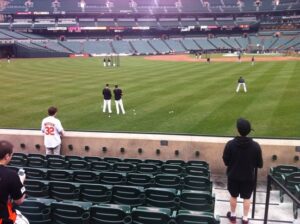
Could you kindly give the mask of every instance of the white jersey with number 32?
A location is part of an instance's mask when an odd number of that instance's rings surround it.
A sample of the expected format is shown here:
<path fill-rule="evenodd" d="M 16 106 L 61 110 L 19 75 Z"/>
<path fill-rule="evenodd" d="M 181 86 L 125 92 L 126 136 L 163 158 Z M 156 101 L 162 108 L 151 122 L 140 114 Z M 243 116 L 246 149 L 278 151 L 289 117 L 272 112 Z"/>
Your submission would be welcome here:
<path fill-rule="evenodd" d="M 44 144 L 46 148 L 54 148 L 61 144 L 61 140 L 60 133 L 63 132 L 63 128 L 60 121 L 56 118 L 53 116 L 49 116 L 45 118 L 44 118 L 41 125 L 41 130 L 44 134 Z"/>

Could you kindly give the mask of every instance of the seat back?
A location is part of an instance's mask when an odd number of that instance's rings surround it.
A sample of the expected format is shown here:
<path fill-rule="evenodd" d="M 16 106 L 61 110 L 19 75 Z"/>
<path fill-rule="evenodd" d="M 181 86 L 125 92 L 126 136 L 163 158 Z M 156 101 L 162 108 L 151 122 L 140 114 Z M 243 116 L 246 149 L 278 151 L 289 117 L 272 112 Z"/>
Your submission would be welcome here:
<path fill-rule="evenodd" d="M 134 208 L 131 213 L 132 219 L 132 223 L 135 224 L 171 224 L 170 220 L 171 218 L 171 210 L 166 208 L 143 207 L 141 205 L 140 207 Z"/>
<path fill-rule="evenodd" d="M 55 158 L 50 158 L 52 157 L 48 158 L 47 163 L 47 168 L 52 169 L 68 169 L 69 167 L 69 163 L 63 159 Z"/>
<path fill-rule="evenodd" d="M 199 212 L 184 210 L 179 210 L 177 215 L 176 218 L 176 223 L 179 224 L 193 224 L 197 223 L 214 224 L 219 224 L 220 222 L 220 220 L 218 216 L 215 218 L 213 214 L 214 213 L 203 212 Z"/>
<path fill-rule="evenodd" d="M 155 186 L 157 187 L 161 187 L 172 188 L 181 189 L 182 185 L 182 181 L 180 176 L 167 174 L 158 174 L 154 177 L 155 181 Z"/>
<path fill-rule="evenodd" d="M 129 173 L 126 175 L 127 183 L 125 184 L 130 185 L 136 186 L 149 187 L 154 186 L 154 182 L 155 183 L 153 175 L 149 174 L 135 173 Z"/>
<path fill-rule="evenodd" d="M 108 223 L 117 224 L 130 224 L 131 222 L 130 210 L 131 210 L 130 206 L 125 205 L 105 204 L 98 204 L 100 205 L 95 205 L 91 207 L 90 212 L 90 223 L 92 224 L 105 223 L 110 224 Z"/>
<path fill-rule="evenodd" d="M 122 185 L 126 183 L 126 178 L 124 173 L 108 172 L 101 172 L 99 175 L 100 183 L 104 184 L 113 185 Z"/>
<path fill-rule="evenodd" d="M 136 171 L 139 173 L 144 173 L 153 174 L 153 175 L 159 172 L 159 169 L 157 165 L 149 163 L 138 163 L 140 164 L 136 164 Z"/>
<path fill-rule="evenodd" d="M 84 160 L 70 160 L 69 163 L 69 169 L 76 170 L 89 170 L 90 168 L 90 163 Z"/>
<path fill-rule="evenodd" d="M 69 170 L 64 170 L 52 169 L 48 169 L 47 174 L 47 178 L 48 180 L 57 181 L 71 182 L 73 178 L 72 176 L 73 172 Z"/>
<path fill-rule="evenodd" d="M 112 169 L 112 165 L 110 163 L 103 161 L 92 161 L 90 167 L 91 170 L 96 171 L 111 171 Z"/>
<path fill-rule="evenodd" d="M 179 192 L 178 194 L 177 190 L 168 188 L 147 188 L 146 190 L 145 188 L 146 200 L 146 205 L 155 207 L 164 208 L 177 209 L 179 206 L 179 201 L 180 203 L 179 196 Z"/>
<path fill-rule="evenodd" d="M 189 210 L 198 211 L 214 212 L 214 205 L 215 201 L 214 194 L 213 196 L 210 192 L 200 191 L 188 190 L 184 190 L 181 192 L 180 199 L 180 208 L 183 209 Z"/>
<path fill-rule="evenodd" d="M 89 183 L 99 183 L 99 173 L 94 171 L 82 171 L 76 170 L 74 171 L 73 172 L 73 180 L 74 182 Z"/>
<path fill-rule="evenodd" d="M 198 190 L 203 191 L 207 191 L 212 192 L 212 183 L 207 177 L 197 176 L 193 176 L 187 175 L 189 176 L 185 176 L 183 180 L 183 189 Z"/>
<path fill-rule="evenodd" d="M 112 187 L 111 185 L 93 184 L 80 184 L 80 200 L 95 203 L 109 203 L 111 202 L 112 194 Z"/>
<path fill-rule="evenodd" d="M 48 198 L 50 197 L 49 190 L 49 183 L 48 181 L 36 180 L 26 179 L 24 183 L 26 190 L 26 192 L 27 196 L 32 197 L 44 198 Z"/>
<path fill-rule="evenodd" d="M 116 172 L 122 172 L 127 173 L 136 171 L 135 170 L 135 165 L 127 162 L 115 162 L 113 165 L 113 171 Z"/>
<path fill-rule="evenodd" d="M 210 178 L 210 172 L 206 167 L 202 166 L 193 166 L 188 165 L 185 169 L 186 175 L 198 176 Z"/>
<path fill-rule="evenodd" d="M 46 168 L 47 166 L 47 161 L 44 159 L 36 157 L 29 157 L 28 155 L 27 160 L 27 165 L 28 167 L 39 168 Z"/>
<path fill-rule="evenodd" d="M 180 175 L 182 175 L 184 170 L 182 166 L 178 165 L 169 164 L 165 164 L 161 166 L 161 172 L 165 174 Z"/>
<path fill-rule="evenodd" d="M 63 182 L 54 181 L 50 181 L 49 184 L 49 190 L 51 198 L 58 200 L 79 200 L 80 192 L 79 188 L 79 184 L 75 183 Z"/>
<path fill-rule="evenodd" d="M 117 204 L 123 204 L 132 206 L 136 206 L 143 205 L 145 201 L 145 199 L 144 188 L 135 186 L 122 186 L 114 185 L 112 189 L 112 201 Z"/>
<path fill-rule="evenodd" d="M 43 180 L 47 179 L 47 171 L 49 170 L 45 169 L 39 168 L 40 169 L 36 168 L 25 167 L 24 169 L 26 174 L 26 179 L 34 179 Z"/>
<path fill-rule="evenodd" d="M 104 157 L 103 159 L 104 161 L 109 163 L 122 162 L 122 159 L 121 159 L 117 157 Z"/>
<path fill-rule="evenodd" d="M 178 165 L 182 167 L 184 167 L 186 165 L 185 161 L 181 160 L 168 160 L 164 163 L 167 164 L 174 165 Z"/>

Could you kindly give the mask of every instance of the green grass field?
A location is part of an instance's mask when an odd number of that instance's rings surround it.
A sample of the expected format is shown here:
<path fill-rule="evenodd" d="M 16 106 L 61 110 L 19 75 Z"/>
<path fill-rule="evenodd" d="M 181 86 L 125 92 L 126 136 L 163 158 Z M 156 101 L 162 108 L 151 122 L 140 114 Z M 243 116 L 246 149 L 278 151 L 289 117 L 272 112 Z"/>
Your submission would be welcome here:
<path fill-rule="evenodd" d="M 96 58 L 86 58 L 23 59 L 13 60 L 10 65 L 3 60 L 0 63 L 0 128 L 22 128 L 39 129 L 41 120 L 47 115 L 47 108 L 52 105 L 58 106 L 59 110 L 58 116 L 66 130 L 82 130 L 140 132 L 178 133 L 204 135 L 211 135 L 230 136 L 235 135 L 235 122 L 237 118 L 244 117 L 250 120 L 255 130 L 251 135 L 257 137 L 300 137 L 300 93 L 299 89 L 300 79 L 300 61 L 282 62 L 258 62 L 252 67 L 249 62 L 239 63 L 214 63 L 210 64 L 202 63 L 148 61 L 140 57 L 126 57 L 121 59 L 121 68 L 103 68 L 100 60 Z M 113 115 L 109 118 L 107 114 L 102 114 L 102 89 L 106 83 L 119 84 L 124 93 L 123 101 L 127 114 L 116 116 L 115 111 L 115 105 L 112 100 Z M 243 76 L 247 81 L 248 93 L 235 93 L 238 76 Z"/>

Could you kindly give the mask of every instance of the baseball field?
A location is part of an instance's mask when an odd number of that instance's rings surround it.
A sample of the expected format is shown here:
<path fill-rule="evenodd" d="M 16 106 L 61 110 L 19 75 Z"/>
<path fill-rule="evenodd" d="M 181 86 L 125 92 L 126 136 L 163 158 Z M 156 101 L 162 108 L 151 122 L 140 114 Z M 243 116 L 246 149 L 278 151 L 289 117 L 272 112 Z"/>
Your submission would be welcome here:
<path fill-rule="evenodd" d="M 197 60 L 189 56 L 174 60 L 166 55 L 162 58 L 141 57 L 121 57 L 121 67 L 103 67 L 101 58 L 76 58 L 16 59 L 9 63 L 4 60 L 0 60 L 0 128 L 12 128 L 39 129 L 41 120 L 47 115 L 47 108 L 52 105 L 57 106 L 59 110 L 57 115 L 66 130 L 91 131 L 105 131 L 151 133 L 175 133 L 203 135 L 232 136 L 236 134 L 235 127 L 236 118 L 243 117 L 249 119 L 252 123 L 254 131 L 251 136 L 258 137 L 300 138 L 300 61 L 295 58 L 280 59 L 270 57 L 268 61 L 257 57 L 253 67 L 249 58 L 244 58 L 240 64 L 236 59 L 223 61 L 212 58 L 211 63 L 207 64 L 204 60 Z M 106 83 L 110 83 L 113 90 L 113 84 L 118 84 L 123 90 L 123 102 L 126 111 L 126 115 L 116 115 L 114 101 L 112 101 L 113 115 L 110 117 L 102 112 L 102 89 Z M 235 92 L 237 81 L 241 75 L 246 81 L 248 92 Z"/>

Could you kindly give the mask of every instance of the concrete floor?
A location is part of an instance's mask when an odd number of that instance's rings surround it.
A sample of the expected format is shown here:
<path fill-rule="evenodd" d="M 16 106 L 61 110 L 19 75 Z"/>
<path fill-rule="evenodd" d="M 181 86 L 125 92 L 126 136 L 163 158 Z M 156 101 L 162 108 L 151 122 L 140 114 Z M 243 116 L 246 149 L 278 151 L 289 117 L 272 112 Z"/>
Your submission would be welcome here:
<path fill-rule="evenodd" d="M 271 190 L 270 200 L 268 218 L 268 224 L 276 224 L 283 223 L 300 224 L 300 208 L 298 211 L 299 216 L 298 216 L 297 220 L 294 219 L 293 214 L 293 207 L 292 202 L 286 195 L 284 198 L 284 202 L 280 203 L 278 190 Z M 230 196 L 227 190 L 227 180 L 225 176 L 212 176 L 212 180 L 214 185 L 214 191 L 216 200 L 215 207 L 215 214 L 219 215 L 221 223 L 224 224 L 230 223 L 226 217 L 226 213 L 230 210 L 229 203 L 229 198 Z M 256 203 L 255 214 L 254 219 L 249 219 L 251 224 L 262 224 L 263 222 L 265 210 L 266 190 L 266 182 L 258 182 L 257 186 Z M 237 211 L 237 216 L 238 220 L 237 223 L 241 223 L 241 218 L 243 214 L 242 199 L 239 198 L 238 201 Z M 249 215 L 251 216 L 252 210 Z"/>

